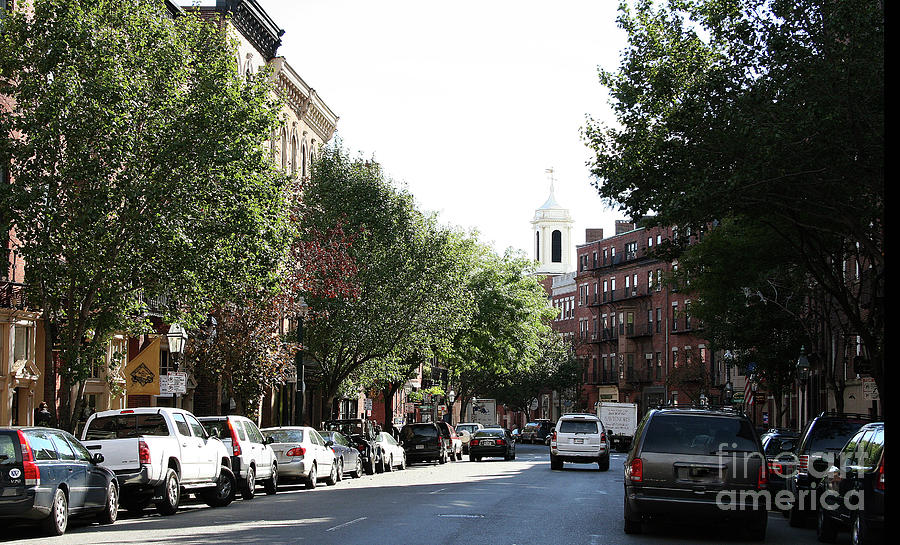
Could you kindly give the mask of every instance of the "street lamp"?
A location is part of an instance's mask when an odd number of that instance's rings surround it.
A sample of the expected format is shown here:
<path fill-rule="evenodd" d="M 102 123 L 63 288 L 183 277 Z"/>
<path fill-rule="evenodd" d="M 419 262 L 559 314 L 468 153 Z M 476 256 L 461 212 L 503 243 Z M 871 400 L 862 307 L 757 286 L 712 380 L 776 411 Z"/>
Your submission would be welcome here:
<path fill-rule="evenodd" d="M 450 422 L 452 425 L 453 415 L 453 405 L 456 397 L 456 393 L 454 390 L 450 390 L 447 395 L 448 403 L 448 411 L 450 415 Z"/>
<path fill-rule="evenodd" d="M 177 359 L 179 355 L 183 353 L 185 343 L 188 336 L 184 328 L 175 323 L 170 325 L 169 329 L 166 335 L 167 336 L 169 352 L 172 359 L 172 367 L 176 372 L 178 369 Z M 172 394 L 173 398 L 173 407 L 176 406 L 177 393 L 173 390 Z"/>
<path fill-rule="evenodd" d="M 800 354 L 796 363 L 797 375 L 801 391 L 800 410 L 800 420 L 799 425 L 802 426 L 805 421 L 806 387 L 809 377 L 809 373 L 810 367 L 809 362 L 805 354 L 805 346 L 801 346 Z"/>
<path fill-rule="evenodd" d="M 728 380 L 725 385 L 724 390 L 725 401 L 725 405 L 732 405 L 733 403 L 734 388 L 730 380 Z"/>

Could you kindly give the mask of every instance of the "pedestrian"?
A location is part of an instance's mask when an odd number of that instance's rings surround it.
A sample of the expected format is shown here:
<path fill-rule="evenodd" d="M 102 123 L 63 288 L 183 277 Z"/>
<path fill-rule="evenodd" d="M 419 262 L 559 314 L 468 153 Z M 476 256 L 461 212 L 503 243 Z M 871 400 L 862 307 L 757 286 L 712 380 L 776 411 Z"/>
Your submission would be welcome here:
<path fill-rule="evenodd" d="M 39 403 L 38 409 L 36 415 L 36 425 L 43 427 L 50 427 L 52 424 L 52 415 L 48 409 L 48 405 L 44 400 Z"/>

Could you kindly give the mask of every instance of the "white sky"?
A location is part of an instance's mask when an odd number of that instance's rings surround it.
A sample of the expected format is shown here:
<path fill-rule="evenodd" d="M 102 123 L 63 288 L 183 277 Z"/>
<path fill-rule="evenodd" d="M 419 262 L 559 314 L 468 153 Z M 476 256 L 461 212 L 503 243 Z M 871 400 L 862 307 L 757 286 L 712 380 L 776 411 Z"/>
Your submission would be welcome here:
<path fill-rule="evenodd" d="M 442 222 L 480 231 L 484 241 L 493 242 L 498 252 L 511 245 L 532 254 L 531 218 L 548 196 L 549 184 L 545 168 L 555 168 L 557 202 L 570 209 L 575 224 L 573 244 L 583 244 L 585 227 L 600 227 L 608 237 L 622 213 L 606 208 L 592 187 L 585 162 L 591 154 L 578 135 L 587 115 L 611 120 L 606 91 L 599 83 L 596 67 L 615 68 L 626 37 L 616 25 L 616 0 L 565 0 L 553 3 L 524 0 L 458 0 L 450 3 L 419 0 L 258 0 L 285 33 L 279 52 L 340 117 L 337 134 L 347 148 L 375 157 L 391 177 L 407 185 L 423 210 L 438 211 Z"/>

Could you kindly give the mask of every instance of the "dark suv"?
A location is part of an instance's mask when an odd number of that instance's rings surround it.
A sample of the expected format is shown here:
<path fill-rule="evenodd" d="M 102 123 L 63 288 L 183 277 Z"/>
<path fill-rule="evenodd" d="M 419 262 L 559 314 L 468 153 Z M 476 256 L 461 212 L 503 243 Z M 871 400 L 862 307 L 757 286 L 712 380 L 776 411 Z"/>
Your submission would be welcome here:
<path fill-rule="evenodd" d="M 824 499 L 819 501 L 817 509 L 817 531 L 819 542 L 836 542 L 838 529 L 849 528 L 852 545 L 883 542 L 884 514 L 884 422 L 866 424 L 848 442 L 839 455 L 839 464 L 832 465 L 826 471 L 819 488 L 819 497 Z M 818 469 L 822 469 L 821 463 L 817 463 Z"/>
<path fill-rule="evenodd" d="M 643 521 L 652 518 L 666 518 L 689 520 L 727 520 L 745 525 L 753 539 L 763 540 L 766 532 L 768 503 L 763 496 L 767 486 L 767 469 L 760 441 L 748 418 L 738 413 L 705 409 L 682 409 L 666 408 L 649 411 L 639 425 L 625 464 L 625 485 L 624 528 L 626 533 L 641 533 Z"/>
<path fill-rule="evenodd" d="M 553 427 L 553 422 L 547 419 L 536 419 L 535 421 L 527 423 L 520 435 L 520 442 L 537 443 L 543 443 L 550 433 Z"/>
<path fill-rule="evenodd" d="M 871 421 L 867 416 L 843 413 L 821 413 L 808 423 L 801 434 L 795 452 L 797 459 L 797 469 L 786 478 L 786 488 L 791 494 L 792 506 L 789 512 L 790 526 L 797 527 L 805 526 L 809 516 L 816 508 L 814 493 L 819 485 L 822 473 L 817 471 L 811 472 L 809 470 L 817 460 L 824 460 L 826 468 L 831 465 L 835 465 L 836 456 L 861 427 Z"/>
<path fill-rule="evenodd" d="M 408 462 L 419 461 L 436 461 L 441 464 L 446 463 L 450 457 L 446 442 L 437 424 L 433 423 L 412 423 L 404 426 L 400 433 L 400 442 L 405 451 Z"/>
<path fill-rule="evenodd" d="M 322 430 L 339 432 L 349 439 L 361 455 L 365 472 L 370 475 L 380 471 L 384 467 L 382 450 L 376 441 L 377 431 L 372 421 L 361 419 L 338 419 L 325 421 Z"/>
<path fill-rule="evenodd" d="M 786 476 L 792 475 L 796 468 L 796 458 L 793 452 L 799 440 L 799 432 L 785 428 L 773 428 L 764 433 L 761 438 L 762 445 L 766 456 L 769 473 L 768 489 L 774 494 L 785 488 Z"/>

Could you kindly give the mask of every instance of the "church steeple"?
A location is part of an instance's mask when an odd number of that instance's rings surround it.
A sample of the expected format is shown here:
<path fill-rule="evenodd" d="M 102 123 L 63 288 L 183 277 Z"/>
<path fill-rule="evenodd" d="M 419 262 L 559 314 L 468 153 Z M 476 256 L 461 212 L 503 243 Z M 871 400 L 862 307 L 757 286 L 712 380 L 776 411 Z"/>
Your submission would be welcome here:
<path fill-rule="evenodd" d="M 572 227 L 574 223 L 569 213 L 568 209 L 564 208 L 556 202 L 554 168 L 546 169 L 550 179 L 550 194 L 544 204 L 536 210 L 535 215 L 532 221 L 534 236 L 534 258 L 538 263 L 537 270 L 538 274 L 548 274 L 553 275 L 566 273 L 572 270 L 571 245 Z"/>

